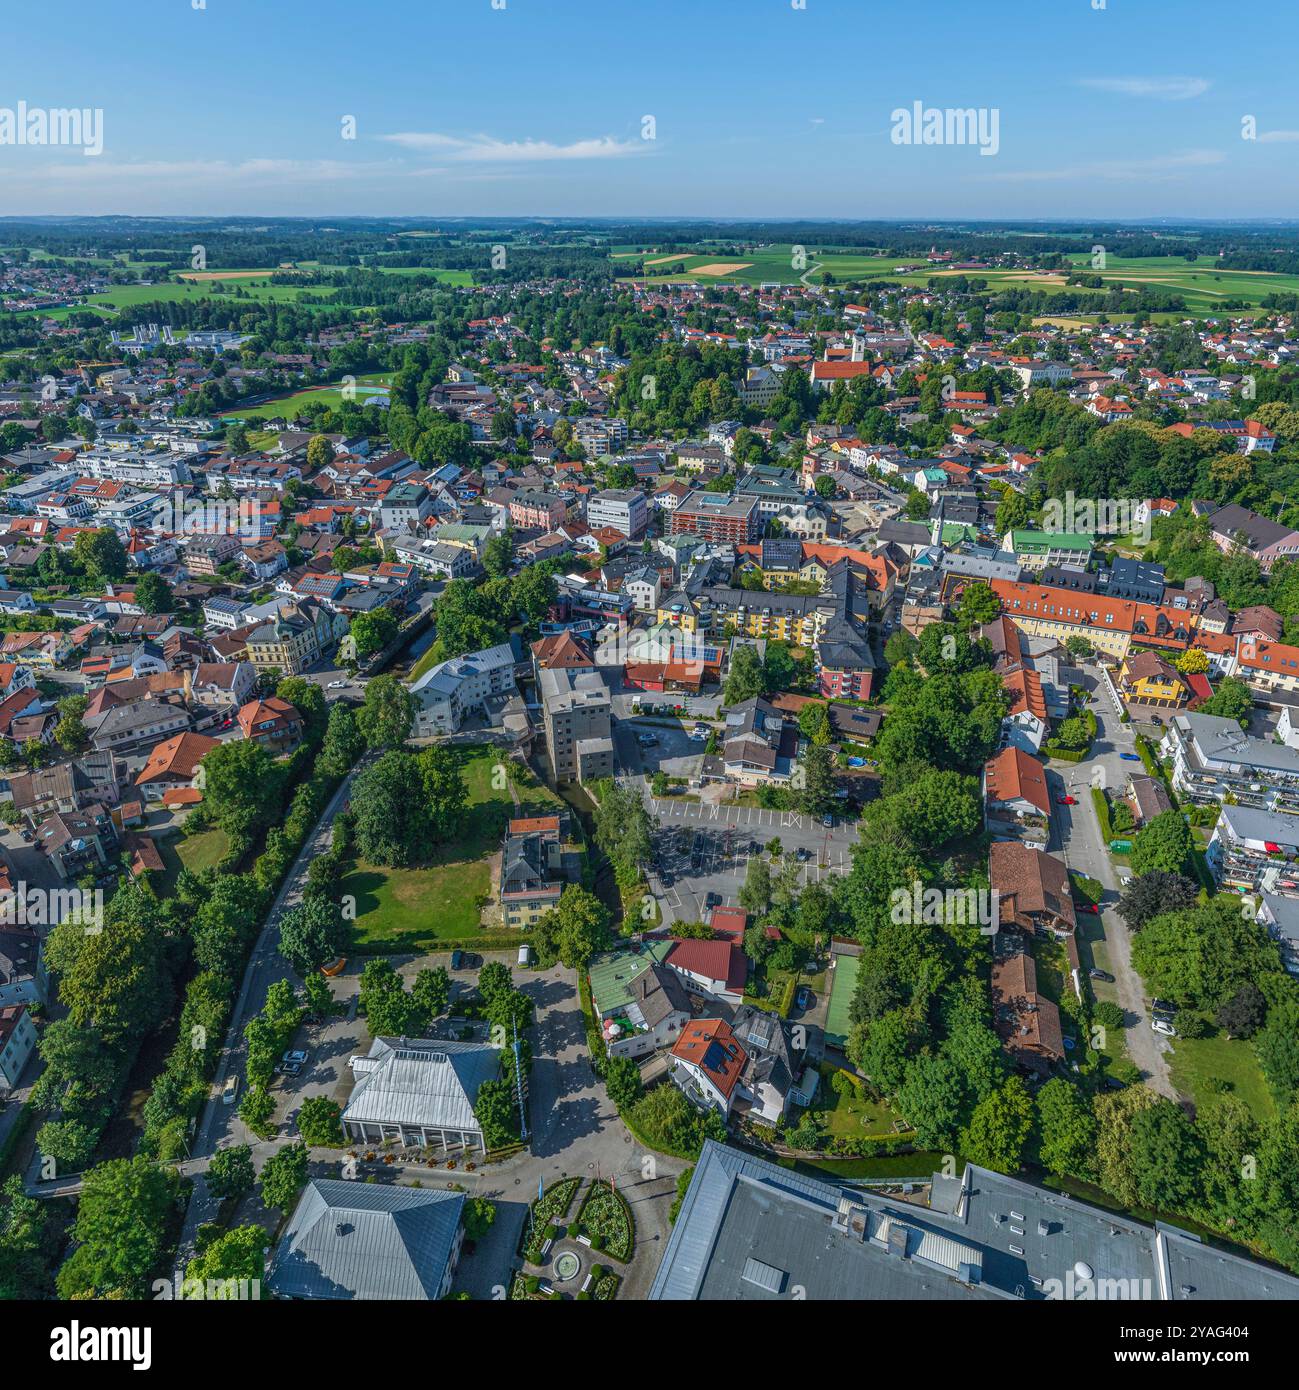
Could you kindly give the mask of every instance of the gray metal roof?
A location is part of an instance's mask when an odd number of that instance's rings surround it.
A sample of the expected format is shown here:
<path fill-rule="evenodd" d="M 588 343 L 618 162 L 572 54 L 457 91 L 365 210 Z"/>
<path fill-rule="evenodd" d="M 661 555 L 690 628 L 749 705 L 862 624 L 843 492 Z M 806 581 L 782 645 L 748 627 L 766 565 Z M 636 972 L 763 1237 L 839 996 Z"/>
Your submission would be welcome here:
<path fill-rule="evenodd" d="M 389 1038 L 375 1039 L 367 1057 L 353 1057 L 351 1065 L 357 1081 L 343 1116 L 344 1121 L 449 1129 L 478 1132 L 479 1126 L 472 1107 L 482 1083 L 498 1076 L 500 1051 L 484 1044 Z"/>
<path fill-rule="evenodd" d="M 1087 1298 L 1089 1281 L 1122 1280 L 1126 1297 L 1145 1300 L 1299 1299 L 1299 1279 L 1166 1226 L 1151 1228 L 1055 1192 L 968 1164 L 963 1180 L 938 1180 L 925 1207 L 806 1176 L 709 1140 L 704 1147 L 649 1295 L 652 1300 L 785 1298 L 793 1286 L 809 1299 Z M 751 1277 L 755 1261 L 785 1274 L 784 1296 L 770 1293 Z"/>
<path fill-rule="evenodd" d="M 309 1182 L 273 1256 L 267 1276 L 268 1287 L 279 1297 L 314 1299 L 424 1300 L 438 1298 L 453 1251 L 465 1198 L 463 1193 L 362 1184 L 355 1181 L 319 1179 Z"/>

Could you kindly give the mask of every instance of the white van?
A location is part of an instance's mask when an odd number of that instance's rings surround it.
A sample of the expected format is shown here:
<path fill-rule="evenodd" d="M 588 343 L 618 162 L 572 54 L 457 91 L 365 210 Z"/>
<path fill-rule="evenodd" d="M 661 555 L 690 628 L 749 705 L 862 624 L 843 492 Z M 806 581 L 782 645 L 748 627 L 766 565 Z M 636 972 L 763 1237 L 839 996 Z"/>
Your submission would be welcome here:
<path fill-rule="evenodd" d="M 529 945 L 525 944 L 520 946 L 517 959 L 517 964 L 521 967 L 527 967 L 531 965 L 532 961 L 532 949 Z"/>

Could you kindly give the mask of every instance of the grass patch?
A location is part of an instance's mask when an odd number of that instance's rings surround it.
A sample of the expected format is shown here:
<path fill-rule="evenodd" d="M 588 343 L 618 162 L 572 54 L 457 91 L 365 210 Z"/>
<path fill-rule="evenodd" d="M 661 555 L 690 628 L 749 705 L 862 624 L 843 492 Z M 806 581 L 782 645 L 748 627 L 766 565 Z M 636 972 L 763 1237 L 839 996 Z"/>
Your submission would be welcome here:
<path fill-rule="evenodd" d="M 172 895 L 181 868 L 196 873 L 219 866 L 229 854 L 231 847 L 227 833 L 218 826 L 194 835 L 174 837 L 157 842 L 164 866 L 163 874 L 157 885 L 160 898 Z"/>
<path fill-rule="evenodd" d="M 831 1137 L 887 1136 L 893 1134 L 896 1114 L 886 1102 L 872 1100 L 864 1096 L 860 1084 L 854 1081 L 852 1092 L 838 1093 L 831 1084 L 835 1073 L 849 1075 L 831 1064 L 823 1063 L 820 1069 L 821 1081 L 813 1109 Z"/>
<path fill-rule="evenodd" d="M 429 950 L 445 943 L 465 944 L 472 940 L 516 941 L 515 931 L 483 931 L 481 916 L 492 886 L 488 856 L 500 849 L 507 820 L 513 817 L 552 813 L 561 808 L 560 800 L 517 763 L 504 758 L 496 748 L 476 745 L 448 750 L 458 759 L 469 797 L 456 841 L 436 847 L 423 864 L 406 868 L 389 868 L 357 861 L 340 884 L 340 891 L 356 898 L 355 948 L 363 954 L 368 950 Z M 511 782 L 520 797 L 517 810 L 510 790 Z M 503 778 L 496 769 L 505 768 L 508 776 Z"/>
<path fill-rule="evenodd" d="M 1174 1041 L 1170 1061 L 1170 1077 L 1180 1092 L 1190 1095 L 1198 1107 L 1223 1094 L 1232 1094 L 1243 1100 L 1258 1121 L 1263 1122 L 1275 1117 L 1275 1106 L 1252 1043 L 1248 1040 L 1218 1036 L 1204 1039 L 1179 1038 Z"/>

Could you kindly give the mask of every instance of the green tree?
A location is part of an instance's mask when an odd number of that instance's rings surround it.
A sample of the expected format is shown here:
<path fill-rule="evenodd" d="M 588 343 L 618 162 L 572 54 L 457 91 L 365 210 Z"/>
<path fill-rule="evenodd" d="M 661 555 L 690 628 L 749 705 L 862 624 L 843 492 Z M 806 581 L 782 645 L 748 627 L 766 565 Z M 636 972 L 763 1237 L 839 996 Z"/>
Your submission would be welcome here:
<path fill-rule="evenodd" d="M 426 1025 L 447 1011 L 450 994 L 450 977 L 444 966 L 420 968 L 413 982 L 411 995 Z"/>
<path fill-rule="evenodd" d="M 1012 1075 L 995 1091 L 977 1105 L 962 1138 L 962 1152 L 973 1162 L 1000 1172 L 1012 1173 L 1019 1168 L 1024 1148 L 1031 1130 L 1034 1116 L 1033 1102 L 1021 1078 Z"/>
<path fill-rule="evenodd" d="M 605 1085 L 610 1098 L 620 1111 L 633 1105 L 640 1099 L 644 1092 L 638 1065 L 631 1057 L 613 1057 L 608 1062 L 605 1072 Z"/>
<path fill-rule="evenodd" d="M 70 756 L 78 756 L 88 747 L 90 739 L 83 720 L 88 703 L 87 697 L 83 695 L 71 695 L 59 700 L 56 707 L 60 717 L 55 728 L 55 740 L 63 751 Z"/>
<path fill-rule="evenodd" d="M 609 912 L 597 897 L 579 885 L 569 884 L 564 888 L 557 906 L 546 914 L 533 930 L 534 936 L 546 945 L 546 951 L 538 951 L 544 964 L 556 958 L 569 968 L 584 971 L 593 956 L 609 945 Z"/>
<path fill-rule="evenodd" d="M 127 554 L 116 531 L 110 527 L 80 532 L 73 543 L 73 561 L 96 583 L 119 582 L 125 578 L 129 565 Z"/>
<path fill-rule="evenodd" d="M 362 707 L 357 714 L 357 726 L 370 748 L 398 749 L 409 737 L 413 723 L 415 706 L 414 698 L 394 675 L 382 675 L 368 682 Z"/>
<path fill-rule="evenodd" d="M 158 1270 L 166 1252 L 170 1223 L 179 1195 L 179 1181 L 173 1169 L 157 1166 L 143 1156 L 106 1162 L 84 1174 L 74 1231 L 78 1246 L 60 1270 L 56 1281 L 61 1299 L 113 1296 L 143 1298 L 148 1278 Z"/>
<path fill-rule="evenodd" d="M 915 1130 L 918 1143 L 924 1147 L 946 1151 L 954 1144 L 962 1111 L 964 1090 L 959 1072 L 950 1062 L 938 1056 L 924 1055 L 918 1057 L 906 1068 L 904 1079 L 897 1093 L 897 1104 L 902 1114 Z"/>
<path fill-rule="evenodd" d="M 381 607 L 369 612 L 357 613 L 352 617 L 349 630 L 354 642 L 358 661 L 364 661 L 384 649 L 397 635 L 399 625 L 397 617 L 389 608 Z"/>
<path fill-rule="evenodd" d="M 261 1173 L 260 1186 L 263 1204 L 269 1209 L 277 1208 L 286 1215 L 291 1213 L 308 1176 L 308 1150 L 305 1143 L 297 1141 L 278 1150 L 267 1158 Z"/>
<path fill-rule="evenodd" d="M 323 965 L 338 959 L 347 943 L 348 930 L 337 902 L 320 894 L 309 894 L 298 904 L 283 911 L 279 925 L 279 952 L 300 976 L 309 977 Z"/>
<path fill-rule="evenodd" d="M 764 668 L 756 647 L 746 644 L 735 649 L 731 655 L 730 667 L 722 696 L 726 705 L 733 706 L 763 694 L 767 688 Z"/>
<path fill-rule="evenodd" d="M 804 756 L 801 767 L 803 786 L 799 794 L 799 804 L 806 813 L 819 817 L 830 813 L 836 805 L 834 770 L 829 749 L 823 745 L 813 743 Z"/>
<path fill-rule="evenodd" d="M 207 1186 L 212 1194 L 222 1200 L 239 1197 L 252 1189 L 256 1178 L 250 1146 L 244 1144 L 217 1150 L 212 1156 L 207 1173 Z"/>
<path fill-rule="evenodd" d="M 298 1128 L 303 1141 L 310 1147 L 341 1147 L 345 1142 L 341 1121 L 341 1109 L 338 1103 L 325 1095 L 304 1098 L 298 1112 Z"/>
<path fill-rule="evenodd" d="M 1070 1082 L 1062 1078 L 1053 1078 L 1042 1086 L 1036 1097 L 1039 1155 L 1042 1163 L 1051 1173 L 1087 1178 L 1093 1170 L 1092 1156 L 1096 1142 L 1096 1120 L 1087 1098 Z"/>
<path fill-rule="evenodd" d="M 172 588 L 162 576 L 151 571 L 141 576 L 136 585 L 135 594 L 136 603 L 147 614 L 160 614 L 173 612 L 175 605 Z"/>
<path fill-rule="evenodd" d="M 272 754 L 260 744 L 243 739 L 224 742 L 207 754 L 202 761 L 205 806 L 213 820 L 234 839 L 246 842 L 281 818 L 283 777 Z"/>
<path fill-rule="evenodd" d="M 502 1080 L 489 1080 L 481 1083 L 474 1105 L 474 1113 L 484 1137 L 484 1142 L 488 1151 L 502 1148 L 517 1140 L 519 1135 L 514 1098 L 508 1084 Z"/>
<path fill-rule="evenodd" d="M 198 1281 L 188 1292 L 182 1285 L 182 1296 L 207 1299 L 236 1300 L 242 1295 L 247 1298 L 249 1288 L 259 1288 L 265 1277 L 265 1255 L 270 1243 L 270 1236 L 261 1226 L 243 1225 L 221 1233 L 204 1248 L 186 1267 L 186 1281 Z"/>
<path fill-rule="evenodd" d="M 1177 873 L 1187 861 L 1193 842 L 1190 828 L 1179 809 L 1168 809 L 1152 819 L 1138 834 L 1134 842 L 1130 861 L 1134 874 L 1140 876 L 1152 872 Z"/>
<path fill-rule="evenodd" d="M 371 1037 L 400 1037 L 412 1032 L 419 1013 L 419 1007 L 410 994 L 405 991 L 401 978 L 388 958 L 376 957 L 368 961 L 362 972 L 359 990 L 360 1007 L 366 1018 Z"/>
<path fill-rule="evenodd" d="M 800 709 L 798 717 L 800 731 L 813 745 L 825 745 L 831 741 L 832 732 L 828 712 L 828 704 L 820 701 L 811 701 Z"/>

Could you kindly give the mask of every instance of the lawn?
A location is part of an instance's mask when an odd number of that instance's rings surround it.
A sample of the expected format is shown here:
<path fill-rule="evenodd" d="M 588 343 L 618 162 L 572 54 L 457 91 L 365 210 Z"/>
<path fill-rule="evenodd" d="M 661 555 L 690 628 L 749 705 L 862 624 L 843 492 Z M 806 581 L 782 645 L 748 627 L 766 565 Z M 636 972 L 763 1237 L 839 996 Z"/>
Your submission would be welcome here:
<path fill-rule="evenodd" d="M 1275 1106 L 1258 1061 L 1253 1044 L 1247 1040 L 1220 1036 L 1204 1039 L 1179 1038 L 1175 1040 L 1170 1061 L 1170 1076 L 1179 1092 L 1190 1095 L 1198 1107 L 1224 1091 L 1241 1098 L 1259 1122 L 1271 1119 L 1275 1113 Z"/>
<path fill-rule="evenodd" d="M 175 836 L 158 842 L 164 865 L 164 872 L 157 886 L 160 897 L 170 896 L 174 891 L 176 880 L 182 867 L 196 873 L 208 868 L 215 868 L 229 852 L 230 844 L 226 832 L 218 827 L 190 836 Z"/>
<path fill-rule="evenodd" d="M 306 388 L 279 396 L 255 406 L 234 410 L 223 416 L 223 420 L 262 420 L 280 417 L 291 420 L 305 406 L 314 404 L 332 410 L 338 410 L 343 404 L 342 386 L 319 386 Z M 354 403 L 364 405 L 371 397 L 387 395 L 387 387 L 359 376 L 356 381 Z"/>
<path fill-rule="evenodd" d="M 480 915 L 491 890 L 490 855 L 500 849 L 506 821 L 512 817 L 545 814 L 563 805 L 556 796 L 516 763 L 508 763 L 495 748 L 472 744 L 448 750 L 459 759 L 469 796 L 461 830 L 453 843 L 437 846 L 423 864 L 407 868 L 386 868 L 358 860 L 340 883 L 340 893 L 356 898 L 356 948 L 361 951 L 429 950 L 441 943 L 455 943 L 498 935 L 503 943 L 517 939 L 517 933 L 484 931 Z M 511 771 L 521 803 L 516 810 L 504 772 Z"/>
<path fill-rule="evenodd" d="M 886 1135 L 894 1133 L 894 1122 L 898 1117 L 887 1103 L 874 1101 L 864 1096 L 859 1087 L 853 1095 L 840 1095 L 832 1087 L 832 1078 L 839 1069 L 824 1062 L 820 1068 L 821 1080 L 813 1109 L 832 1137 L 859 1137 L 863 1135 Z"/>

